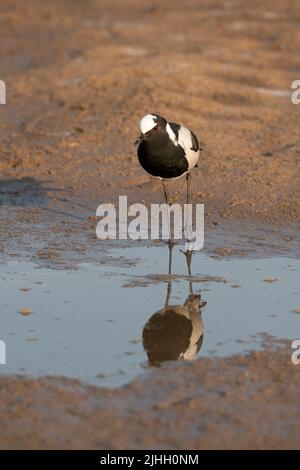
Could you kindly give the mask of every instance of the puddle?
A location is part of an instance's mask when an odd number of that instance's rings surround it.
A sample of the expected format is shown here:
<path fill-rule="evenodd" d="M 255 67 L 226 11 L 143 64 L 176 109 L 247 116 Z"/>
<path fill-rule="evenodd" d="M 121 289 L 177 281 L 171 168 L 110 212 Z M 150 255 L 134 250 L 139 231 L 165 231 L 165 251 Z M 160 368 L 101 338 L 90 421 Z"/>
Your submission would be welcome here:
<path fill-rule="evenodd" d="M 173 250 L 172 277 L 168 276 L 168 246 L 131 248 L 113 251 L 114 256 L 134 259 L 136 263 L 129 267 L 81 265 L 77 271 L 68 271 L 40 268 L 33 264 L 22 262 L 13 262 L 0 266 L 1 298 L 1 316 L 0 339 L 6 342 L 7 366 L 0 365 L 1 373 L 33 376 L 46 375 L 62 375 L 80 379 L 87 382 L 112 387 L 127 383 L 149 366 L 142 339 L 144 329 L 144 344 L 152 361 L 156 363 L 164 359 L 188 359 L 214 355 L 226 356 L 260 347 L 261 341 L 260 333 L 266 333 L 275 337 L 293 339 L 300 338 L 300 316 L 291 311 L 300 307 L 299 283 L 300 262 L 294 259 L 282 258 L 256 259 L 222 259 L 210 258 L 200 252 L 192 256 L 192 277 L 187 277 L 187 259 L 177 246 Z M 200 299 L 194 295 L 200 293 L 207 305 L 201 309 L 201 318 L 197 312 Z M 176 308 L 154 314 L 165 307 L 166 299 L 169 306 L 177 304 Z M 189 304 L 183 305 L 189 297 Z"/>

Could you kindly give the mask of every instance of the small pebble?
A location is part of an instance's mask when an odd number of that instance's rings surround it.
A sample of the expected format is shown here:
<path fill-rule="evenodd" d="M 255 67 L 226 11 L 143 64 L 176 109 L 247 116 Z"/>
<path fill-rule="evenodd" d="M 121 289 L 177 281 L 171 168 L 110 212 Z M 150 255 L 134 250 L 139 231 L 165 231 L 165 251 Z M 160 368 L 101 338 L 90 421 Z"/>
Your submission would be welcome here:
<path fill-rule="evenodd" d="M 32 313 L 32 309 L 28 308 L 21 308 L 19 311 L 20 314 L 24 316 L 30 315 Z"/>
<path fill-rule="evenodd" d="M 278 279 L 274 277 L 267 277 L 262 280 L 265 282 L 270 283 L 278 281 Z"/>
<path fill-rule="evenodd" d="M 293 313 L 300 314 L 300 307 L 297 307 L 291 310 Z"/>

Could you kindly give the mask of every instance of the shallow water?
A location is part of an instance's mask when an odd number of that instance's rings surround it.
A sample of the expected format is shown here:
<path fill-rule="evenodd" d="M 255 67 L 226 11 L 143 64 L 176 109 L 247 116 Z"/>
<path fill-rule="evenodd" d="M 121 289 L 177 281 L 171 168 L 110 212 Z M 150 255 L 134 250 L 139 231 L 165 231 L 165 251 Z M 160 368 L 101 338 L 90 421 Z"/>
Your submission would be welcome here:
<path fill-rule="evenodd" d="M 299 283 L 300 260 L 284 258 L 252 259 L 218 259 L 208 257 L 200 252 L 193 255 L 192 264 L 192 278 L 188 278 L 186 259 L 177 246 L 173 251 L 172 279 L 168 275 L 168 246 L 146 248 L 142 247 L 114 250 L 115 258 L 122 256 L 136 261 L 131 267 L 81 265 L 77 271 L 68 271 L 40 268 L 33 264 L 22 262 L 13 262 L 0 266 L 1 298 L 1 318 L 0 339 L 5 341 L 7 352 L 7 365 L 0 365 L 0 372 L 6 374 L 23 374 L 31 376 L 50 375 L 62 375 L 77 378 L 87 382 L 111 387 L 127 383 L 149 366 L 147 356 L 143 346 L 142 335 L 144 326 L 154 313 L 164 307 L 168 288 L 170 294 L 169 305 L 183 305 L 192 288 L 194 294 L 200 293 L 207 304 L 201 311 L 203 324 L 199 324 L 198 317 L 189 322 L 182 314 L 172 317 L 170 325 L 147 323 L 152 327 L 147 346 L 149 351 L 149 339 L 152 345 L 171 352 L 169 357 L 201 357 L 213 355 L 229 355 L 260 347 L 261 341 L 260 333 L 267 333 L 275 337 L 293 340 L 300 338 L 300 316 L 291 311 L 300 306 Z M 26 315 L 19 313 L 22 308 L 32 309 Z M 159 317 L 164 323 L 165 315 Z"/>

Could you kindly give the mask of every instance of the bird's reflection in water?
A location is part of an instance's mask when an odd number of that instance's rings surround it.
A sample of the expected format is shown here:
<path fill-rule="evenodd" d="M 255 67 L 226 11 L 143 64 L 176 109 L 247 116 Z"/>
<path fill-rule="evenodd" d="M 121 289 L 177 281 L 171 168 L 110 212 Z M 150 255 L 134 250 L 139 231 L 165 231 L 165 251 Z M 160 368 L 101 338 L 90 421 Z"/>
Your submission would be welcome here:
<path fill-rule="evenodd" d="M 159 366 L 163 361 L 186 360 L 194 358 L 200 350 L 203 340 L 203 324 L 201 316 L 201 308 L 207 303 L 201 300 L 201 295 L 193 293 L 192 280 L 189 281 L 189 294 L 183 305 L 169 305 L 172 287 L 172 280 L 170 277 L 167 287 L 167 292 L 165 304 L 163 308 L 152 315 L 144 327 L 143 332 L 143 345 L 148 357 L 150 365 Z M 192 251 L 187 251 L 183 253 L 186 258 L 188 270 L 188 275 L 191 276 Z M 169 276 L 172 276 L 172 255 L 173 245 L 169 245 Z"/>

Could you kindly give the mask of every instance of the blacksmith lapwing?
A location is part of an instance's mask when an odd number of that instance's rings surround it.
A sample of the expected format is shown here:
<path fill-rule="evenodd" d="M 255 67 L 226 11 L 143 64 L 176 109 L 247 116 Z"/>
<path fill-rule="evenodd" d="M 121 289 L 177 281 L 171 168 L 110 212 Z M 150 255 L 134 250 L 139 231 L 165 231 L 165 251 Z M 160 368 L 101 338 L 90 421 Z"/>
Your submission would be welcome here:
<path fill-rule="evenodd" d="M 198 140 L 194 133 L 186 127 L 177 123 L 169 122 L 163 117 L 155 114 L 147 114 L 141 119 L 140 124 L 141 136 L 136 140 L 138 158 L 141 165 L 150 175 L 160 178 L 162 181 L 166 202 L 170 206 L 170 200 L 166 180 L 176 179 L 186 175 L 186 200 L 189 204 L 189 184 L 190 170 L 196 166 L 199 158 L 199 145 Z"/>

